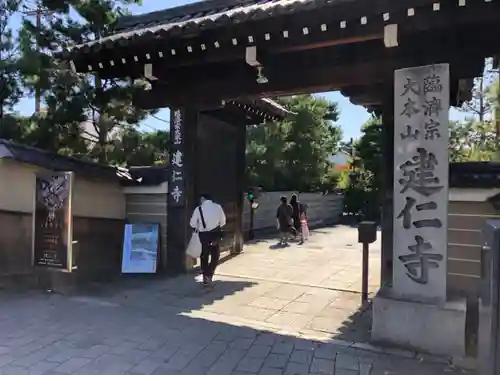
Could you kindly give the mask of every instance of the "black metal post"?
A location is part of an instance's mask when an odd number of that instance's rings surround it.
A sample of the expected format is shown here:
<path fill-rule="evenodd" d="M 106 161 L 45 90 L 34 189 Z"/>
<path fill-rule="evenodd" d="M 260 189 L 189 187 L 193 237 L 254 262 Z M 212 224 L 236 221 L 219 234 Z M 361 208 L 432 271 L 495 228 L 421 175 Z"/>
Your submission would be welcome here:
<path fill-rule="evenodd" d="M 250 203 L 250 224 L 249 235 L 249 239 L 252 240 L 254 239 L 254 211 L 255 211 L 253 207 L 253 200 L 251 200 Z"/>
<path fill-rule="evenodd" d="M 369 265 L 369 244 L 375 242 L 377 238 L 377 222 L 372 222 L 366 221 L 360 223 L 358 227 L 358 243 L 362 243 L 362 303 L 365 303 L 368 299 L 368 287 Z"/>
<path fill-rule="evenodd" d="M 365 303 L 368 299 L 368 287 L 369 265 L 369 243 L 363 243 L 362 248 L 363 246 L 362 261 L 362 302 Z"/>

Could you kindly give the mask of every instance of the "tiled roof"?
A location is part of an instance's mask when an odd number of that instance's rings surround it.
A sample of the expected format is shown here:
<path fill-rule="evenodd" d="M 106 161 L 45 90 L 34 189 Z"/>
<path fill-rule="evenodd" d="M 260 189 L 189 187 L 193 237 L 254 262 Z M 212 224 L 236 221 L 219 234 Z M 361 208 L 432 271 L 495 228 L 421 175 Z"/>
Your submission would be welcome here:
<path fill-rule="evenodd" d="M 75 46 L 73 50 L 99 49 L 103 46 L 113 46 L 116 41 L 127 41 L 140 36 L 161 34 L 165 36 L 177 36 L 186 33 L 193 33 L 206 29 L 233 24 L 238 24 L 250 21 L 267 18 L 283 14 L 287 14 L 308 9 L 315 9 L 327 4 L 346 0 L 210 0 L 142 15 L 125 16 L 119 19 L 113 33 L 98 40 Z"/>
<path fill-rule="evenodd" d="M 169 172 L 169 167 L 165 165 L 161 165 L 157 166 L 133 166 L 129 168 L 130 175 L 132 176 L 132 180 L 124 181 L 123 184 L 129 186 L 137 185 L 146 186 L 156 186 L 168 181 L 169 177 L 168 170 Z"/>
<path fill-rule="evenodd" d="M 7 159 L 44 168 L 50 170 L 64 172 L 62 171 L 74 172 L 78 175 L 82 175 L 90 178 L 94 177 L 115 180 L 129 180 L 132 178 L 126 169 L 85 161 L 72 157 L 65 156 L 43 150 L 29 146 L 20 144 L 4 139 L 0 139 L 0 159 Z"/>
<path fill-rule="evenodd" d="M 450 163 L 449 169 L 450 183 L 450 187 L 469 188 L 491 188 L 500 187 L 500 163 L 496 162 L 467 162 L 463 163 Z"/>
<path fill-rule="evenodd" d="M 287 114 L 291 113 L 290 111 L 283 106 L 277 102 L 269 98 L 260 98 L 261 102 L 265 103 L 275 108 L 283 114 Z"/>
<path fill-rule="evenodd" d="M 282 118 L 292 113 L 286 108 L 277 102 L 267 97 L 263 97 L 252 101 L 251 105 L 259 109 L 264 112 L 269 116 L 273 115 Z"/>

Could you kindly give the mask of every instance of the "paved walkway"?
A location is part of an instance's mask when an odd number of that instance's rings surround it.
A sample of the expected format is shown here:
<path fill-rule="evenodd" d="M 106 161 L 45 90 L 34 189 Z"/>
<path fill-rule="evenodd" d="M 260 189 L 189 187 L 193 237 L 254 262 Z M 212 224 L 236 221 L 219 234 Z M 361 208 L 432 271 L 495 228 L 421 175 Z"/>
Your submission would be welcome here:
<path fill-rule="evenodd" d="M 284 249 L 275 246 L 277 241 L 269 240 L 257 240 L 251 245 L 246 247 L 245 256 L 233 259 L 219 268 L 218 273 L 224 275 L 250 278 L 283 283 L 289 283 L 340 290 L 361 292 L 361 278 L 362 255 L 361 246 L 358 242 L 357 229 L 345 226 L 315 230 L 309 240 L 303 247 L 296 244 Z M 370 245 L 369 286 L 370 292 L 374 293 L 379 289 L 380 273 L 380 257 L 381 245 L 379 232 L 378 241 Z"/>
<path fill-rule="evenodd" d="M 359 307 L 359 294 L 333 290 L 332 285 L 344 289 L 356 289 L 359 277 L 354 277 L 356 259 L 361 257 L 353 229 L 336 228 L 318 231 L 306 246 L 295 245 L 283 250 L 269 249 L 270 242 L 263 242 L 247 247 L 245 253 L 222 264 L 219 270 L 216 289 L 211 292 L 203 291 L 190 275 L 168 280 L 133 279 L 116 285 L 100 286 L 73 296 L 34 293 L 20 294 L 0 294 L 0 375 L 53 375 L 57 374 L 98 375 L 251 375 L 427 375 L 461 373 L 443 364 L 376 351 L 367 344 L 353 343 L 366 336 L 352 317 L 364 309 Z M 377 263 L 374 259 L 371 266 L 376 267 Z"/>
<path fill-rule="evenodd" d="M 260 240 L 247 247 L 245 253 L 222 264 L 218 269 L 217 273 L 220 280 L 242 280 L 251 281 L 254 285 L 233 295 L 230 299 L 224 299 L 203 307 L 202 311 L 211 311 L 219 314 L 250 317 L 254 320 L 278 325 L 283 328 L 292 328 L 301 332 L 310 332 L 326 337 L 361 342 L 368 341 L 370 337 L 371 319 L 371 306 L 361 306 L 361 274 L 362 256 L 361 247 L 357 242 L 357 229 L 342 226 L 333 228 L 325 228 L 315 231 L 308 242 L 302 246 L 294 244 L 286 248 L 276 247 L 276 240 Z M 380 240 L 370 247 L 369 290 L 373 295 L 379 288 L 380 270 Z"/>

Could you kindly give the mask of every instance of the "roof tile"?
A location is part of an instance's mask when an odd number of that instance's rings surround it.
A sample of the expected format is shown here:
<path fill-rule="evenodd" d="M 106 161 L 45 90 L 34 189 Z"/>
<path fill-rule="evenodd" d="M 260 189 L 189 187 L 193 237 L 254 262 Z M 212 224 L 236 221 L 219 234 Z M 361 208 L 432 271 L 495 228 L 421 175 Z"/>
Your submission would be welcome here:
<path fill-rule="evenodd" d="M 166 35 L 181 34 L 186 31 L 193 32 L 197 30 L 226 25 L 232 23 L 241 23 L 256 19 L 270 17 L 281 14 L 294 12 L 307 8 L 315 8 L 332 1 L 322 0 L 232 0 L 233 5 L 227 6 L 228 1 L 211 0 L 197 3 L 186 6 L 168 9 L 143 15 L 128 16 L 118 20 L 116 27 L 113 33 L 98 40 L 75 46 L 72 50 L 82 50 L 99 49 L 103 46 L 108 48 L 118 41 L 127 41 L 150 33 Z M 223 5 L 217 8 L 217 4 Z"/>
<path fill-rule="evenodd" d="M 131 178 L 127 170 L 113 166 L 104 165 L 67 156 L 61 155 L 18 143 L 8 140 L 0 138 L 0 159 L 10 159 L 19 162 L 33 165 L 55 171 L 71 171 L 89 177 L 105 178 L 118 180 Z"/>

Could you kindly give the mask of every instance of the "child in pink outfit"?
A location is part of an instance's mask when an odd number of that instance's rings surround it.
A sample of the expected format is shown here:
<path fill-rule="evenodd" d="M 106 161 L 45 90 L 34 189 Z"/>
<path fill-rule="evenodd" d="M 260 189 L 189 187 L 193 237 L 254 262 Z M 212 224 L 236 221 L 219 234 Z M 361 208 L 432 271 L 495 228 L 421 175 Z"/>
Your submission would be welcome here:
<path fill-rule="evenodd" d="M 304 212 L 302 212 L 300 216 L 301 229 L 302 233 L 303 240 L 305 241 L 308 239 L 309 235 L 309 231 L 306 213 Z"/>

